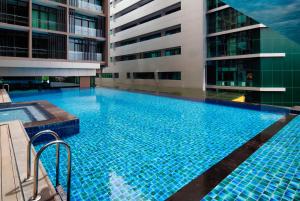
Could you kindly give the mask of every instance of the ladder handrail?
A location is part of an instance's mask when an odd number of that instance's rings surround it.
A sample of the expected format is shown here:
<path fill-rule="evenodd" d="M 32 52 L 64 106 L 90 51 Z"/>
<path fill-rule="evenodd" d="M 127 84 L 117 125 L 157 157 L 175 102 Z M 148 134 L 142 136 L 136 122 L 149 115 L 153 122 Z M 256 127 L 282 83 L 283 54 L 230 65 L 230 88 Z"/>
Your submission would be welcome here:
<path fill-rule="evenodd" d="M 39 132 L 32 137 L 28 143 L 27 148 L 27 177 L 24 181 L 32 179 L 31 178 L 31 147 L 34 141 L 38 138 L 43 135 L 52 135 L 55 139 L 56 140 L 60 140 L 60 139 L 59 135 L 55 132 L 50 130 L 47 130 Z M 56 148 L 56 155 L 58 156 L 59 154 L 60 149 L 58 144 Z M 59 171 L 59 167 L 57 164 L 56 169 L 56 173 L 58 176 Z M 59 156 L 57 159 L 56 163 L 59 164 Z M 58 179 L 56 179 L 56 183 L 58 183 Z"/>
<path fill-rule="evenodd" d="M 67 150 L 68 154 L 68 165 L 67 184 L 67 201 L 71 200 L 70 199 L 70 195 L 71 179 L 71 150 L 69 145 L 65 142 L 61 140 L 58 140 L 50 142 L 42 147 L 38 152 L 35 158 L 34 163 L 34 180 L 33 195 L 32 200 L 38 200 L 38 179 L 39 167 L 39 163 L 40 157 L 44 150 L 45 150 L 49 147 L 55 144 L 58 145 L 60 144 L 65 146 Z M 57 175 L 57 178 L 59 178 L 59 175 Z M 57 157 L 59 158 L 60 156 L 58 155 Z M 59 180 L 58 183 L 59 185 Z M 56 187 L 58 186 L 57 184 Z M 57 165 L 59 165 L 58 163 Z"/>

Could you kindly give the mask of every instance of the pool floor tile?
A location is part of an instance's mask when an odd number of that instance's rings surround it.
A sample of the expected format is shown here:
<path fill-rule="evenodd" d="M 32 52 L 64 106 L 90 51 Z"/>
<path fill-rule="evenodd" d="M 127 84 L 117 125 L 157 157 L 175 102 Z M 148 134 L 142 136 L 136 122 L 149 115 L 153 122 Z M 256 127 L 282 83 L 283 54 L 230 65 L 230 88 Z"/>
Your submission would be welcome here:
<path fill-rule="evenodd" d="M 219 196 L 220 200 L 242 200 L 240 199 L 253 200 L 300 200 L 300 115 L 286 126 L 243 163 L 233 172 L 216 187 L 205 197 L 201 200 L 207 201 L 212 200 Z M 227 195 L 222 191 L 231 192 L 231 199 L 227 199 Z"/>
<path fill-rule="evenodd" d="M 46 100 L 70 113 L 80 118 L 80 134 L 69 136 L 63 139 L 71 145 L 73 158 L 72 163 L 72 200 L 164 200 L 171 196 L 195 178 L 200 175 L 258 134 L 280 120 L 285 114 L 213 104 L 201 102 L 195 102 L 170 98 L 105 89 L 72 89 L 66 90 L 36 93 L 29 96 L 15 96 L 14 101 Z M 55 149 L 48 149 L 41 158 L 43 163 L 52 180 L 55 180 Z M 64 174 L 66 156 L 62 156 L 61 181 L 65 181 Z M 230 173 L 223 166 L 217 172 L 225 177 Z M 239 179 L 236 185 L 245 185 Z M 223 196 L 217 193 L 216 200 Z M 224 192 L 224 196 L 229 193 L 230 189 Z M 243 193 L 244 198 L 249 194 Z M 39 144 L 36 149 L 42 148 Z M 245 155 L 237 155 L 238 158 Z M 225 164 L 230 166 L 230 162 Z"/>

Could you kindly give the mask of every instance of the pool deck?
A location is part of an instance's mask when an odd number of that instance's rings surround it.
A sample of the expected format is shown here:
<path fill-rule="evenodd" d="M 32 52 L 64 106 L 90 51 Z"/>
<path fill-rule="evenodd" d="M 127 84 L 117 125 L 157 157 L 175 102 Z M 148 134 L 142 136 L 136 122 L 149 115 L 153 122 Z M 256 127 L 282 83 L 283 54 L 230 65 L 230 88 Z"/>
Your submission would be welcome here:
<path fill-rule="evenodd" d="M 0 104 L 8 104 L 12 102 L 8 94 L 5 89 L 0 89 Z"/>
<path fill-rule="evenodd" d="M 0 174 L 1 178 L 0 189 L 1 189 L 0 194 L 1 200 L 6 201 L 11 201 L 28 200 L 32 197 L 33 193 L 33 180 L 25 182 L 23 181 L 26 177 L 27 169 L 26 161 L 27 145 L 29 139 L 23 126 L 20 121 L 12 121 L 10 122 L 0 123 L 0 146 L 1 162 L 0 160 L 1 170 Z M 40 200 L 53 200 L 57 201 L 62 199 L 58 196 L 52 184 L 49 179 L 45 170 L 41 163 L 39 165 L 39 192 L 43 198 Z M 31 163 L 33 168 L 33 160 L 36 154 L 34 148 L 32 148 L 32 159 Z"/>

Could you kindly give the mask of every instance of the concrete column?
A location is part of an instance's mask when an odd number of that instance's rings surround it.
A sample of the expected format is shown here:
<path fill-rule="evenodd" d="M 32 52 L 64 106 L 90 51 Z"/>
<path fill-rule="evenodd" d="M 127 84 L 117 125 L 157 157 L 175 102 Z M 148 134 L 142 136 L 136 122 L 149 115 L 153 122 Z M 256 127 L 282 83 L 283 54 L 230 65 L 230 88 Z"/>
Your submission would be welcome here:
<path fill-rule="evenodd" d="M 106 38 L 104 51 L 105 59 L 105 65 L 108 66 L 109 62 L 109 57 L 110 57 L 109 53 L 110 49 L 110 39 L 109 41 L 110 35 L 110 28 L 109 30 L 110 24 L 109 26 L 110 20 L 110 14 L 109 12 L 110 2 L 109 0 L 105 0 L 104 2 L 103 0 L 103 5 L 105 17 L 106 18 L 105 22 L 106 20 L 105 27 L 105 40 Z"/>
<path fill-rule="evenodd" d="M 90 77 L 80 77 L 80 88 L 90 88 L 91 82 L 90 81 Z"/>
<path fill-rule="evenodd" d="M 69 5 L 69 0 L 67 0 L 67 8 L 65 10 L 66 14 L 65 18 L 66 16 L 66 30 L 67 34 L 66 43 L 66 55 L 67 53 L 66 57 L 68 61 L 69 59 L 69 47 L 70 49 L 69 44 L 69 34 L 70 36 L 69 31 L 69 9 L 70 3 Z"/>
<path fill-rule="evenodd" d="M 28 41 L 28 48 L 29 58 L 32 58 L 32 0 L 29 0 L 29 7 L 28 5 L 29 13 L 29 26 Z"/>

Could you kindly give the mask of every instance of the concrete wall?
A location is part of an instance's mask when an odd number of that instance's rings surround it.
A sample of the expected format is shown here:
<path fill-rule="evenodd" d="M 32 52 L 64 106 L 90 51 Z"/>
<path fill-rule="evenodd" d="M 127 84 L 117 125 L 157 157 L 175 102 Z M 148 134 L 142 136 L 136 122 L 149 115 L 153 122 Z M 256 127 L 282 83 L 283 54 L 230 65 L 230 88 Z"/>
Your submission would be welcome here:
<path fill-rule="evenodd" d="M 56 60 L 25 59 L 17 58 L 6 58 L 2 57 L 0 64 L 0 75 L 4 77 L 7 76 L 96 76 L 96 69 L 100 68 L 100 63 L 76 62 L 72 62 Z"/>
<path fill-rule="evenodd" d="M 90 86 L 90 77 L 80 77 L 80 88 L 89 88 Z"/>
<path fill-rule="evenodd" d="M 165 49 L 173 47 L 181 46 L 181 55 L 165 57 L 144 59 L 116 62 L 110 62 L 109 67 L 103 70 L 104 73 L 120 73 L 119 79 L 102 79 L 102 82 L 115 82 L 129 84 L 138 84 L 168 86 L 190 88 L 199 88 L 204 89 L 204 74 L 206 53 L 205 42 L 206 33 L 205 22 L 205 0 L 181 1 L 181 2 L 181 11 L 176 12 L 123 31 L 111 35 L 110 41 L 115 42 L 134 37 L 176 25 L 181 24 L 181 33 L 150 40 L 117 48 L 111 49 L 110 54 L 111 57 L 154 50 Z M 137 19 L 141 17 L 180 2 L 179 0 L 154 0 L 154 1 L 129 13 L 111 21 L 111 28 L 117 27 Z M 178 81 L 170 80 L 132 80 L 126 78 L 126 72 L 171 72 L 173 71 L 181 71 L 182 80 Z M 111 14 L 114 14 L 136 2 L 131 0 L 124 0 L 111 9 Z"/>

